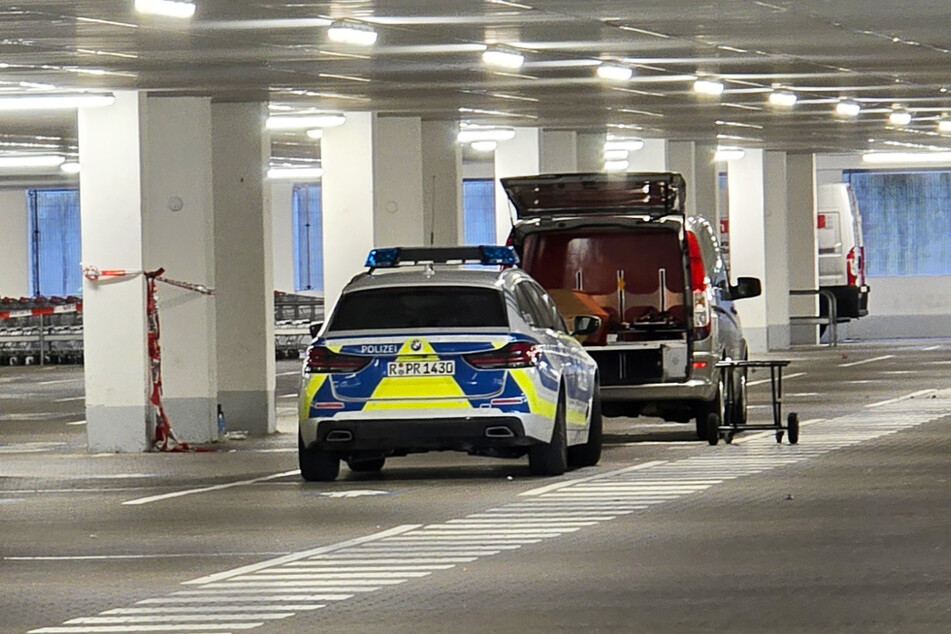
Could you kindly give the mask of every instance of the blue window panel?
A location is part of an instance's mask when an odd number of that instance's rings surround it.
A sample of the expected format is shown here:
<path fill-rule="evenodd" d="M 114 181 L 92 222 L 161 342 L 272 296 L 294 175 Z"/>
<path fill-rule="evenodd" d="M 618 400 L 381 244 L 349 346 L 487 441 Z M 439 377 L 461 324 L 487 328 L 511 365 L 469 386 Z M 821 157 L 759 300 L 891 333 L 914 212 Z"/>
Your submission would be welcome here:
<path fill-rule="evenodd" d="M 29 211 L 29 254 L 31 265 L 31 287 L 34 295 L 47 296 L 77 296 L 82 294 L 81 261 L 81 236 L 79 192 L 76 188 L 63 189 L 36 189 L 28 191 Z"/>
<path fill-rule="evenodd" d="M 496 233 L 495 210 L 495 184 L 493 179 L 465 179 L 463 183 L 463 206 L 464 228 L 463 239 L 465 245 L 493 244 L 497 242 Z"/>
<path fill-rule="evenodd" d="M 848 170 L 843 173 L 844 180 L 852 186 L 861 213 L 866 255 L 868 276 L 911 276 L 951 274 L 951 206 L 951 171 L 886 171 Z"/>
<path fill-rule="evenodd" d="M 293 186 L 293 231 L 295 274 L 295 290 L 323 290 L 323 262 L 321 184 L 298 184 Z"/>

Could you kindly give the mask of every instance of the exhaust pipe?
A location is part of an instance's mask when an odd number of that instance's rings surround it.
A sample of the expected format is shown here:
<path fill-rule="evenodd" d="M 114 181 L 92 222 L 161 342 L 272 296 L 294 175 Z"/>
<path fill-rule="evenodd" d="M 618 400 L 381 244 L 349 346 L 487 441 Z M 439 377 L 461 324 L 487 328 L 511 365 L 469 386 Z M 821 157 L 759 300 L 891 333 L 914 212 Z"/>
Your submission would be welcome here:
<path fill-rule="evenodd" d="M 514 432 L 507 426 L 494 426 L 485 428 L 485 436 L 488 438 L 514 438 L 515 436 Z"/>
<path fill-rule="evenodd" d="M 351 431 L 345 430 L 332 430 L 326 435 L 325 440 L 327 442 L 348 442 L 353 439 L 353 435 Z"/>

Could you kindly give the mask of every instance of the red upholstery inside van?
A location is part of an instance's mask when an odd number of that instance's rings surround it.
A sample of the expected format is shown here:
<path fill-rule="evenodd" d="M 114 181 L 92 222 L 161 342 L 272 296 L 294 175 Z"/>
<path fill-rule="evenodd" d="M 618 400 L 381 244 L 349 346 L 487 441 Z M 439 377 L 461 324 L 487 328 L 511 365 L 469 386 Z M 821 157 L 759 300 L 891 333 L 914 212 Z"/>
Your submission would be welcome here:
<path fill-rule="evenodd" d="M 666 318 L 682 325 L 685 319 L 684 292 L 684 267 L 678 233 L 667 230 L 629 230 L 581 229 L 568 232 L 545 232 L 525 236 L 522 266 L 549 292 L 559 289 L 584 293 L 608 315 L 608 328 L 617 326 L 624 322 L 654 321 Z M 619 288 L 624 290 L 624 314 L 620 315 Z M 566 318 L 574 317 L 568 307 L 558 304 Z M 660 288 L 661 269 L 665 271 L 666 279 L 665 290 Z M 553 293 L 553 298 L 565 297 L 565 293 Z"/>

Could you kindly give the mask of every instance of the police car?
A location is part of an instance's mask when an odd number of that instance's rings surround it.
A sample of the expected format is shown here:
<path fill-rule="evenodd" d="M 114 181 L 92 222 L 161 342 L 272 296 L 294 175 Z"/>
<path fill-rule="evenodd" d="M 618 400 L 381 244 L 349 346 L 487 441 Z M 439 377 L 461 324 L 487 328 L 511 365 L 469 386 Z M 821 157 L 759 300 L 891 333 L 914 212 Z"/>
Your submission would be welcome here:
<path fill-rule="evenodd" d="M 531 471 L 538 475 L 560 475 L 570 466 L 591 466 L 600 459 L 602 430 L 597 365 L 574 337 L 596 331 L 601 324 L 597 317 L 578 315 L 570 333 L 549 295 L 527 274 L 516 267 L 518 257 L 509 246 L 374 249 L 366 260 L 369 270 L 350 281 L 307 351 L 299 403 L 299 465 L 304 481 L 330 481 L 337 477 L 342 459 L 354 471 L 379 471 L 388 457 L 435 450 L 456 450 L 475 455 L 518 458 L 527 454 Z"/>

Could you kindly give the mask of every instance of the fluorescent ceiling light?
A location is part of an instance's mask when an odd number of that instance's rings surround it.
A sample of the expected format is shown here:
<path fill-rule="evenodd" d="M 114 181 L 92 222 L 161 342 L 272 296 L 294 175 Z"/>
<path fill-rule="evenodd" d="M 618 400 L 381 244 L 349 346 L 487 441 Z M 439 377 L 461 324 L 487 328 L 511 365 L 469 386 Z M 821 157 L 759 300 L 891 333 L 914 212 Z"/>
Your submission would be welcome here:
<path fill-rule="evenodd" d="M 627 170 L 629 166 L 629 162 L 626 160 L 609 160 L 604 162 L 603 168 L 605 172 L 618 172 Z"/>
<path fill-rule="evenodd" d="M 861 111 L 861 107 L 858 103 L 849 101 L 841 101 L 836 104 L 835 110 L 838 115 L 848 117 L 857 117 Z"/>
<path fill-rule="evenodd" d="M 523 65 L 525 58 L 521 53 L 510 49 L 496 48 L 489 48 L 482 52 L 482 59 L 485 64 L 489 66 L 508 69 L 518 69 Z"/>
<path fill-rule="evenodd" d="M 266 126 L 267 130 L 306 130 L 314 128 L 325 128 L 338 126 L 343 124 L 346 120 L 345 115 L 337 113 L 326 113 L 328 114 L 297 116 L 291 115 L 267 117 Z"/>
<path fill-rule="evenodd" d="M 474 150 L 480 152 L 491 152 L 496 150 L 498 145 L 497 141 L 491 140 L 478 140 L 470 143 L 470 147 Z"/>
<path fill-rule="evenodd" d="M 723 162 L 742 159 L 745 155 L 745 151 L 741 148 L 735 147 L 718 147 L 715 152 L 714 157 L 714 161 L 719 162 Z"/>
<path fill-rule="evenodd" d="M 718 96 L 722 94 L 724 90 L 724 84 L 718 81 L 713 80 L 697 79 L 693 85 L 693 90 L 700 94 Z"/>
<path fill-rule="evenodd" d="M 324 132 L 322 128 L 314 128 L 312 129 L 308 129 L 306 133 L 309 138 L 317 140 L 322 139 Z"/>
<path fill-rule="evenodd" d="M 112 105 L 116 99 L 112 93 L 102 93 L 100 94 L 73 94 L 13 95 L 0 97 L 0 111 L 18 111 L 76 109 L 82 107 L 100 107 Z"/>
<path fill-rule="evenodd" d="M 267 178 L 273 180 L 291 180 L 306 181 L 318 179 L 323 176 L 323 168 L 281 167 L 273 167 L 268 170 L 267 174 Z"/>
<path fill-rule="evenodd" d="M 606 63 L 602 63 L 597 69 L 596 73 L 599 78 L 611 81 L 628 81 L 633 75 L 633 69 L 627 66 Z"/>
<path fill-rule="evenodd" d="M 951 132 L 951 119 L 941 119 L 938 124 L 938 131 L 947 133 Z"/>
<path fill-rule="evenodd" d="M 889 121 L 892 125 L 903 126 L 910 124 L 913 118 L 911 113 L 905 110 L 899 110 L 901 109 L 892 111 L 889 115 Z"/>
<path fill-rule="evenodd" d="M 619 161 L 628 159 L 629 155 L 629 151 L 622 149 L 612 149 L 608 150 L 604 150 L 603 157 L 605 161 Z"/>
<path fill-rule="evenodd" d="M 189 2 L 173 0 L 135 0 L 134 6 L 137 11 L 144 14 L 149 14 L 175 18 L 187 19 L 194 15 L 196 7 L 193 2 Z"/>
<path fill-rule="evenodd" d="M 863 162 L 878 164 L 885 163 L 919 164 L 928 163 L 951 163 L 951 152 L 878 152 L 863 154 Z"/>
<path fill-rule="evenodd" d="M 774 91 L 769 94 L 769 104 L 780 107 L 790 107 L 794 106 L 798 98 L 796 94 L 792 92 L 783 90 L 784 91 Z"/>
<path fill-rule="evenodd" d="M 603 148 L 605 152 L 615 150 L 638 151 L 644 147 L 645 143 L 642 139 L 632 138 L 627 139 L 621 138 L 614 138 L 605 141 Z"/>
<path fill-rule="evenodd" d="M 78 174 L 81 170 L 81 166 L 79 162 L 71 161 L 69 162 L 65 162 L 60 165 L 60 170 L 67 174 Z"/>
<path fill-rule="evenodd" d="M 464 128 L 457 133 L 457 142 L 465 144 L 480 141 L 505 141 L 514 138 L 515 134 L 515 130 L 511 128 Z"/>
<path fill-rule="evenodd" d="M 365 24 L 353 21 L 345 20 L 334 22 L 328 29 L 327 34 L 329 39 L 335 42 L 363 46 L 371 46 L 377 41 L 378 33 L 371 27 Z"/>
<path fill-rule="evenodd" d="M 65 162 L 65 157 L 57 155 L 21 155 L 17 156 L 0 156 L 0 169 L 15 168 L 36 168 L 57 167 L 61 165 Z"/>

